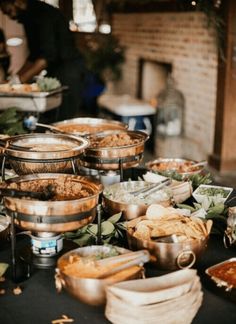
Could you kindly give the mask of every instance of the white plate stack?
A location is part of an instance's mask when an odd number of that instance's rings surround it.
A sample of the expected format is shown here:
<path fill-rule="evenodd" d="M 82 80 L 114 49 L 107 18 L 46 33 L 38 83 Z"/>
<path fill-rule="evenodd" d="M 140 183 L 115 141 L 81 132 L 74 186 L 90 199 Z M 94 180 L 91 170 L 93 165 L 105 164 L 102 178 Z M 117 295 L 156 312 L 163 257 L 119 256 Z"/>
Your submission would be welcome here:
<path fill-rule="evenodd" d="M 184 324 L 191 323 L 201 305 L 203 296 L 200 280 L 195 270 L 191 269 L 179 270 L 163 276 L 137 280 L 132 280 L 116 284 L 108 287 L 106 291 L 107 295 L 107 302 L 105 311 L 105 315 L 109 321 L 115 324 L 122 324 L 126 323 L 133 324 L 154 324 L 158 323 L 169 324 Z"/>

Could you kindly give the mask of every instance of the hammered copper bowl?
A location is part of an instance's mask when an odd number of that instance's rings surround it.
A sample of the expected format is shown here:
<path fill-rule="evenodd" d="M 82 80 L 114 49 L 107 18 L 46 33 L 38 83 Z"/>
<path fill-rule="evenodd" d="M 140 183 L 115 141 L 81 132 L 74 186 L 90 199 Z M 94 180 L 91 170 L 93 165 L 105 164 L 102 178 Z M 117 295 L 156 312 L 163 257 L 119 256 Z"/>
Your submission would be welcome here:
<path fill-rule="evenodd" d="M 80 183 L 83 189 L 87 190 L 90 194 L 86 197 L 76 199 L 76 194 L 73 199 L 69 200 L 64 199 L 47 201 L 23 198 L 5 197 L 4 196 L 3 203 L 9 216 L 14 212 L 15 222 L 20 228 L 34 232 L 53 232 L 58 233 L 75 230 L 86 225 L 94 220 L 96 213 L 96 208 L 98 201 L 99 195 L 102 190 L 101 184 L 93 182 L 84 177 L 66 174 L 39 174 L 23 176 L 8 180 L 5 184 L 23 184 L 25 191 L 33 185 L 34 186 L 42 185 L 43 180 L 45 184 L 48 181 L 65 181 L 65 188 L 67 188 L 66 181 L 71 181 L 71 186 L 69 190 L 73 190 L 73 183 Z"/>
<path fill-rule="evenodd" d="M 182 178 L 187 179 L 189 176 L 200 173 L 204 170 L 204 165 L 199 165 L 201 166 L 196 167 L 196 169 L 191 169 L 191 165 L 193 165 L 197 163 L 197 161 L 179 158 L 159 158 L 154 160 L 153 160 L 146 163 L 145 165 L 148 170 L 158 172 L 164 172 L 168 174 L 169 173 L 175 172 L 182 176 Z M 189 171 L 185 170 L 189 168 Z"/>
<path fill-rule="evenodd" d="M 204 252 L 207 247 L 208 237 L 202 239 L 198 239 L 190 240 L 185 242 L 171 243 L 161 242 L 157 242 L 149 240 L 142 240 L 137 238 L 132 235 L 132 231 L 127 231 L 127 235 L 129 247 L 132 250 L 138 250 L 147 249 L 152 256 L 154 261 L 153 263 L 157 269 L 166 270 L 176 270 L 180 269 L 191 268 L 198 260 Z"/>
<path fill-rule="evenodd" d="M 137 271 L 131 275 L 121 278 L 118 279 L 111 276 L 111 277 L 104 279 L 98 279 L 82 278 L 74 277 L 66 275 L 63 271 L 65 262 L 67 264 L 71 255 L 85 256 L 89 256 L 94 254 L 98 252 L 100 253 L 107 252 L 110 246 L 88 246 L 73 250 L 65 254 L 58 259 L 57 263 L 56 276 L 56 280 L 58 284 L 69 292 L 73 296 L 83 302 L 87 304 L 94 305 L 101 305 L 105 303 L 106 299 L 106 294 L 105 292 L 106 286 L 122 281 L 140 278 L 142 277 L 143 268 L 141 266 L 137 266 Z M 131 252 L 129 250 L 117 247 L 116 248 L 120 254 Z"/>
<path fill-rule="evenodd" d="M 157 242 L 149 240 L 142 240 L 137 238 L 132 235 L 132 232 L 127 231 L 127 236 L 130 250 L 136 250 L 147 249 L 154 258 L 155 259 L 154 264 L 157 269 L 166 270 L 175 270 L 187 268 L 191 268 L 196 262 L 204 252 L 207 247 L 208 237 L 204 239 L 198 239 L 190 240 L 185 242 L 171 243 L 161 242 Z"/>
<path fill-rule="evenodd" d="M 27 134 L 15 136 L 7 139 L 5 148 L 4 149 L 4 154 L 11 167 L 17 174 L 21 175 L 39 173 L 72 173 L 73 167 L 77 164 L 73 162 L 78 160 L 79 155 L 84 151 L 89 144 L 88 140 L 84 138 L 60 134 L 50 134 L 36 133 L 34 134 Z"/>
<path fill-rule="evenodd" d="M 117 213 L 121 212 L 125 220 L 130 220 L 136 218 L 140 216 L 145 215 L 146 211 L 150 204 L 156 203 L 160 204 L 165 207 L 171 206 L 171 200 L 170 198 L 163 201 L 158 201 L 153 199 L 153 201 L 149 204 L 134 203 L 128 202 L 118 201 L 118 199 L 110 198 L 109 195 L 112 191 L 120 191 L 127 190 L 127 192 L 132 191 L 143 188 L 147 188 L 151 185 L 144 181 L 128 181 L 126 182 L 116 183 L 105 187 L 103 191 L 103 202 L 104 208 L 108 214 L 113 215 Z"/>
<path fill-rule="evenodd" d="M 123 130 L 128 128 L 128 125 L 118 121 L 110 120 L 99 118 L 79 117 L 81 118 L 76 118 L 70 119 L 55 123 L 53 125 L 62 131 L 67 133 L 70 134 L 82 136 L 85 136 L 96 133 L 110 130 Z"/>

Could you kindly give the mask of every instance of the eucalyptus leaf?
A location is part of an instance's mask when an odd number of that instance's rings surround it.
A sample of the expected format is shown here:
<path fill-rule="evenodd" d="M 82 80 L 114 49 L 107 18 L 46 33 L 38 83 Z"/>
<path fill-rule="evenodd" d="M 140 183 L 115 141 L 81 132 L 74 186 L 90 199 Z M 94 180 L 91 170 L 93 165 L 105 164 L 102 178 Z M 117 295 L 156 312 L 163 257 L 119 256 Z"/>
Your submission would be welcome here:
<path fill-rule="evenodd" d="M 91 239 L 91 235 L 88 233 L 83 234 L 81 237 L 80 237 L 72 241 L 74 242 L 80 246 L 81 247 L 89 244 L 89 243 Z"/>
<path fill-rule="evenodd" d="M 0 277 L 2 277 L 6 271 L 9 265 L 10 264 L 4 263 L 0 263 Z"/>
<path fill-rule="evenodd" d="M 89 224 L 87 231 L 93 235 L 95 235 L 96 236 L 98 232 L 98 225 L 96 224 L 91 224 L 90 226 Z"/>
<path fill-rule="evenodd" d="M 111 241 L 112 237 L 107 237 L 109 238 L 103 239 L 103 243 L 109 243 Z"/>
<path fill-rule="evenodd" d="M 202 206 L 200 203 L 199 203 L 193 203 L 195 209 L 197 210 L 203 207 Z"/>
<path fill-rule="evenodd" d="M 88 225 L 84 226 L 81 228 L 77 230 L 77 233 L 83 234 L 86 233 L 87 229 L 88 229 Z"/>
<path fill-rule="evenodd" d="M 187 209 L 191 211 L 192 212 L 196 211 L 195 210 L 195 208 L 189 205 L 185 204 L 177 204 L 176 206 L 179 208 L 183 209 Z"/>
<path fill-rule="evenodd" d="M 78 234 L 74 232 L 65 232 L 64 235 L 64 237 L 68 239 L 72 239 L 78 236 Z"/>
<path fill-rule="evenodd" d="M 208 215 L 209 213 L 216 214 L 220 214 L 224 213 L 225 209 L 225 208 L 224 204 L 217 204 L 217 205 L 210 207 L 208 211 Z"/>
<path fill-rule="evenodd" d="M 103 223 L 102 221 L 101 228 L 101 232 L 103 236 L 109 235 L 112 234 L 112 233 L 115 229 L 114 225 L 109 221 L 104 221 Z"/>
<path fill-rule="evenodd" d="M 115 214 L 107 219 L 107 221 L 111 222 L 112 224 L 116 224 L 120 219 L 122 215 L 122 212 Z"/>
<path fill-rule="evenodd" d="M 116 234 L 117 232 L 119 236 L 122 237 L 123 237 L 123 234 L 121 230 L 117 229 L 116 232 Z"/>

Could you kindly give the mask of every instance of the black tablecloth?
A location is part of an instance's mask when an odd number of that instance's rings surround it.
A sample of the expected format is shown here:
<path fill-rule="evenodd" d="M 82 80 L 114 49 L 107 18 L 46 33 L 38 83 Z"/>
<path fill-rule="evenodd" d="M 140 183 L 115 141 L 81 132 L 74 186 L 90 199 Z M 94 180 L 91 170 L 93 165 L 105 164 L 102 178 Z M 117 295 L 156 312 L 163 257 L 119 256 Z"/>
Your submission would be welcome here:
<path fill-rule="evenodd" d="M 23 290 L 22 294 L 17 296 L 13 294 L 12 289 L 16 286 L 11 279 L 11 268 L 7 272 L 7 281 L 4 283 L 0 283 L 0 287 L 6 287 L 6 293 L 0 296 L 0 324 L 50 324 L 53 319 L 60 318 L 63 313 L 74 319 L 74 324 L 101 323 L 108 323 L 104 316 L 104 307 L 99 307 L 89 306 L 78 301 L 64 291 L 58 294 L 55 289 L 54 276 L 55 271 L 52 267 L 51 269 L 35 269 L 29 279 L 25 280 L 20 284 Z M 211 237 L 207 249 L 202 257 L 198 262 L 197 267 L 203 287 L 204 296 L 202 305 L 193 321 L 193 324 L 223 324 L 229 324 L 236 323 L 236 300 L 235 293 L 225 293 L 223 289 L 217 288 L 213 282 L 204 274 L 205 269 L 212 265 L 225 260 L 236 255 L 236 248 L 226 249 L 223 245 L 221 237 Z M 0 245 L 0 262 L 10 262 L 11 259 L 10 244 L 5 242 Z M 28 243 L 25 238 L 17 238 L 17 250 Z M 147 276 L 161 274 L 152 267 L 147 267 Z M 129 322 L 127 317 L 127 324 Z"/>

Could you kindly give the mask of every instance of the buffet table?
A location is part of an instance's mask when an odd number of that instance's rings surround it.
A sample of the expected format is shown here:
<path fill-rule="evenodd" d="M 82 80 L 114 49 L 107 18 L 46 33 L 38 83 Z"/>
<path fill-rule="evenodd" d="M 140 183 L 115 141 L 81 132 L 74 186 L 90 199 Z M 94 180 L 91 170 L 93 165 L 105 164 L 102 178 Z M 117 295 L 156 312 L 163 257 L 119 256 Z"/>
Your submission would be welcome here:
<path fill-rule="evenodd" d="M 58 294 L 55 287 L 54 277 L 55 271 L 53 268 L 44 270 L 35 269 L 30 277 L 26 280 L 20 283 L 22 290 L 21 295 L 14 295 L 12 289 L 18 285 L 12 282 L 10 268 L 6 275 L 7 279 L 5 283 L 0 283 L 1 287 L 6 289 L 6 293 L 0 297 L 0 323 L 9 324 L 45 324 L 49 324 L 54 320 L 60 318 L 64 314 L 73 319 L 75 324 L 100 323 L 109 323 L 104 316 L 104 307 L 89 306 L 84 304 L 70 296 L 67 292 L 63 291 Z M 207 267 L 235 256 L 235 247 L 228 249 L 224 247 L 221 237 L 212 236 L 210 239 L 207 250 L 199 261 L 197 267 L 203 287 L 203 303 L 193 321 L 193 324 L 202 324 L 206 323 L 223 324 L 229 324 L 236 323 L 236 309 L 235 305 L 236 299 L 236 292 L 224 292 L 222 288 L 217 288 L 213 282 L 205 276 L 204 272 Z M 10 262 L 10 258 L 11 252 L 10 247 L 10 243 L 6 241 L 0 244 L 0 258 L 1 262 Z M 159 275 L 162 273 L 156 270 L 153 266 L 147 265 L 146 270 L 146 276 Z M 17 239 L 17 250 L 26 244 L 29 238 L 20 235 Z"/>

